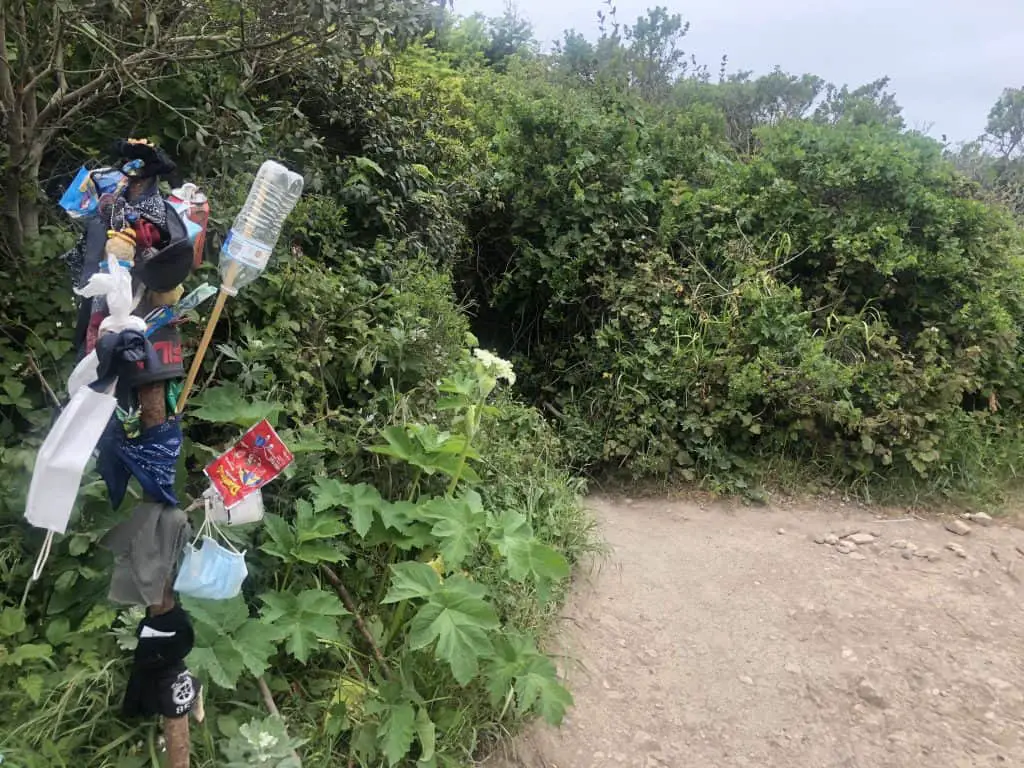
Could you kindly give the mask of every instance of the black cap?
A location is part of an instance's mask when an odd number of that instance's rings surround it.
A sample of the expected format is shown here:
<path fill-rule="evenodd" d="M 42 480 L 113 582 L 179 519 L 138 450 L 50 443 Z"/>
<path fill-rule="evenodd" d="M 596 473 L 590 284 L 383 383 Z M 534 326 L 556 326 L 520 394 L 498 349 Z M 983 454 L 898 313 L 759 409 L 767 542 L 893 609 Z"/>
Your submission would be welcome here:
<path fill-rule="evenodd" d="M 151 178 L 161 176 L 168 176 L 176 170 L 176 165 L 163 150 L 143 140 L 122 139 L 115 142 L 113 148 L 113 154 L 125 161 L 138 160 L 142 161 L 142 166 L 136 171 L 126 174 L 133 178 Z"/>

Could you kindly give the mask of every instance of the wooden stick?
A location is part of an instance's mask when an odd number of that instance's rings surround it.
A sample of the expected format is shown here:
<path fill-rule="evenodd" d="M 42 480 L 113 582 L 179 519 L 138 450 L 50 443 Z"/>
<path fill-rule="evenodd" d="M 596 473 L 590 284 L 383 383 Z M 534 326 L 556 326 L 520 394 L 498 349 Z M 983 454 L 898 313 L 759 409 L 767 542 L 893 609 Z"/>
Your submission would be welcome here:
<path fill-rule="evenodd" d="M 272 693 L 264 677 L 261 676 L 257 678 L 257 684 L 266 707 L 271 716 L 279 718 L 284 721 L 273 699 Z M 296 749 L 292 749 L 292 756 L 296 761 L 300 761 L 300 757 Z"/>
<path fill-rule="evenodd" d="M 321 569 L 338 593 L 347 609 L 353 616 L 358 629 L 370 647 L 381 669 L 383 675 L 386 680 L 391 680 L 391 670 L 382 652 L 369 631 L 362 617 L 358 611 L 355 602 L 335 571 L 321 562 Z"/>
<path fill-rule="evenodd" d="M 163 732 L 166 744 L 169 768 L 190 768 L 190 728 L 188 715 L 181 717 L 164 719 Z"/>
<path fill-rule="evenodd" d="M 224 291 L 222 286 L 212 312 L 205 328 L 203 336 L 195 354 L 182 391 L 177 402 L 176 413 L 182 413 L 193 388 L 210 343 L 219 318 L 222 313 L 228 297 L 228 293 Z"/>

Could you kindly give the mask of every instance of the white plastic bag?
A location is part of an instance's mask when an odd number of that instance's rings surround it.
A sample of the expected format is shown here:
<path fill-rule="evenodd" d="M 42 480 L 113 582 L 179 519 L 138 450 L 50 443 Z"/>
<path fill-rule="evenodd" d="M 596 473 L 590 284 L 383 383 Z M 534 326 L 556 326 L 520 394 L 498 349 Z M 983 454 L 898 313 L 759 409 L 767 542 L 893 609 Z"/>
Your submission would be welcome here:
<path fill-rule="evenodd" d="M 226 508 L 223 500 L 215 488 L 211 486 L 203 495 L 207 514 L 214 523 L 224 523 L 232 526 L 258 522 L 262 520 L 264 515 L 264 509 L 261 491 L 258 489 L 245 497 L 238 503 L 230 509 Z"/>

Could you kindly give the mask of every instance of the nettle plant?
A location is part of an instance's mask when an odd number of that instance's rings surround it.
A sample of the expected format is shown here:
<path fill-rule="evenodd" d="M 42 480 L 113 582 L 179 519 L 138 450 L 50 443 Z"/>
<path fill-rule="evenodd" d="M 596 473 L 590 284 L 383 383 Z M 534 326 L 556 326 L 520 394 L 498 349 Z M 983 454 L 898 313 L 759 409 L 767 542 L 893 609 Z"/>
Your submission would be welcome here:
<path fill-rule="evenodd" d="M 293 518 L 267 514 L 261 553 L 272 562 L 250 570 L 276 586 L 259 596 L 260 612 L 254 619 L 242 598 L 221 603 L 186 600 L 197 627 L 197 644 L 189 663 L 219 687 L 233 687 L 246 671 L 258 677 L 273 665 L 278 672 L 317 661 L 328 682 L 305 683 L 324 703 L 316 716 L 321 728 L 366 765 L 395 765 L 407 760 L 423 767 L 453 764 L 439 745 L 446 729 L 456 728 L 458 702 L 485 694 L 501 719 L 512 710 L 521 715 L 535 712 L 557 725 L 572 702 L 551 660 L 538 651 L 534 637 L 504 623 L 492 600 L 494 587 L 531 588 L 545 601 L 555 583 L 569 576 L 569 564 L 561 554 L 538 540 L 525 514 L 513 509 L 490 509 L 485 503 L 479 467 L 484 458 L 476 449 L 488 418 L 499 413 L 489 401 L 499 384 L 516 381 L 510 364 L 479 348 L 464 357 L 448 377 L 439 382 L 437 410 L 446 415 L 446 427 L 416 423 L 388 426 L 371 451 L 408 466 L 412 476 L 407 498 L 388 500 L 373 486 L 320 477 L 308 489 L 308 498 L 297 500 Z M 352 615 L 357 608 L 334 570 L 340 566 L 343 580 L 361 583 L 367 617 Z"/>

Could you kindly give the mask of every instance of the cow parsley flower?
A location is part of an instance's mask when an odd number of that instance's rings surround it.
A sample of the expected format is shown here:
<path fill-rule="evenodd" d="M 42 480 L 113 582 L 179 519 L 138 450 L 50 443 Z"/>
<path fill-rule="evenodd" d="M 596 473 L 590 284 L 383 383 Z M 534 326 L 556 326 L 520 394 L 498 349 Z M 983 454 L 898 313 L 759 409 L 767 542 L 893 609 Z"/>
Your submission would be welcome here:
<path fill-rule="evenodd" d="M 477 348 L 473 350 L 473 354 L 477 359 L 481 361 L 491 374 L 497 379 L 506 381 L 511 385 L 515 384 L 516 378 L 512 364 L 508 361 L 501 358 L 489 351 L 481 348 Z"/>

